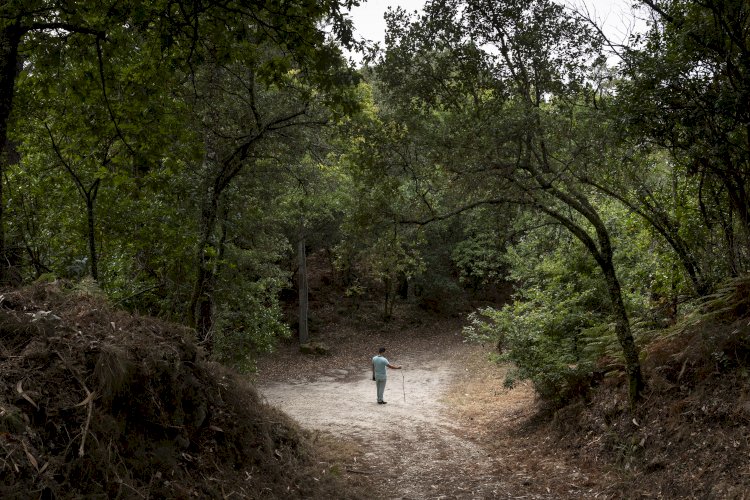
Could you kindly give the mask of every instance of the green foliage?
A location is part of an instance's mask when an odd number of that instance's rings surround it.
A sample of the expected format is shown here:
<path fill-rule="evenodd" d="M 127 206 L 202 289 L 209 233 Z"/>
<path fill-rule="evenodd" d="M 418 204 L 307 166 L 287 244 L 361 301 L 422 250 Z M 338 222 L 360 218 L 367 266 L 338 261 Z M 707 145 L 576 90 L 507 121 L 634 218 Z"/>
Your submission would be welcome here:
<path fill-rule="evenodd" d="M 288 338 L 291 334 L 289 327 L 283 322 L 278 297 L 279 292 L 287 283 L 283 280 L 265 279 L 252 281 L 244 280 L 233 283 L 231 293 L 219 295 L 220 308 L 216 315 L 214 327 L 214 356 L 220 361 L 242 371 L 253 370 L 255 356 L 259 353 L 272 351 L 279 339 Z"/>
<path fill-rule="evenodd" d="M 425 232 L 417 226 L 402 223 L 414 210 L 415 206 L 428 204 L 433 195 L 430 186 L 431 180 L 421 175 L 429 176 L 429 166 L 422 163 L 419 153 L 410 152 L 414 139 L 403 126 L 385 116 L 378 115 L 367 104 L 369 87 L 363 88 L 365 107 L 364 113 L 342 128 L 342 132 L 355 139 L 347 141 L 345 152 L 338 157 L 338 163 L 347 180 L 339 184 L 344 195 L 341 200 L 343 216 L 341 223 L 341 242 L 335 247 L 336 265 L 347 277 L 348 285 L 355 281 L 360 286 L 369 287 L 368 291 L 381 293 L 384 298 L 384 317 L 389 318 L 392 313 L 397 285 L 405 280 L 410 281 L 421 277 L 426 269 L 424 252 L 428 242 Z M 415 187 L 409 180 L 417 176 L 425 184 Z"/>
<path fill-rule="evenodd" d="M 599 325 L 608 324 L 608 312 L 607 295 L 591 258 L 567 234 L 551 229 L 547 231 L 538 230 L 525 236 L 514 246 L 508 249 L 504 259 L 509 269 L 509 276 L 516 284 L 515 300 L 499 309 L 483 308 L 469 315 L 470 325 L 463 331 L 468 340 L 496 345 L 500 354 L 499 360 L 512 363 L 513 368 L 508 374 L 506 384 L 512 385 L 518 380 L 530 379 L 541 397 L 553 404 L 558 405 L 583 392 L 588 385 L 592 371 L 600 353 L 589 346 L 590 342 L 599 340 L 589 336 Z M 540 246 L 547 246 L 542 252 Z"/>
<path fill-rule="evenodd" d="M 747 49 L 747 35 L 750 24 L 750 8 L 745 0 L 696 2 L 684 0 L 666 2 L 646 2 L 655 17 L 648 32 L 636 40 L 625 53 L 621 68 L 623 77 L 618 87 L 619 114 L 631 141 L 640 145 L 655 144 L 670 154 L 673 162 L 697 181 L 699 193 L 692 195 L 701 204 L 700 213 L 693 216 L 693 221 L 703 219 L 703 228 L 723 235 L 720 252 L 713 251 L 709 268 L 722 261 L 724 276 L 749 268 L 750 256 L 747 251 L 750 234 L 750 200 L 746 194 L 750 185 L 750 152 L 748 130 L 750 122 L 750 105 L 745 90 L 750 82 L 750 60 Z M 716 283 L 722 277 L 713 275 L 709 280 Z"/>
<path fill-rule="evenodd" d="M 497 242 L 497 237 L 492 234 L 481 234 L 472 237 L 457 244 L 452 254 L 455 263 L 461 271 L 461 279 L 464 281 L 473 281 L 483 283 L 502 277 L 501 261 L 498 257 L 495 246 Z"/>
<path fill-rule="evenodd" d="M 97 282 L 90 277 L 86 276 L 76 283 L 74 285 L 72 289 L 82 295 L 93 296 L 103 298 L 104 294 Z"/>
<path fill-rule="evenodd" d="M 469 316 L 470 324 L 463 332 L 470 340 L 496 343 L 501 351 L 500 360 L 512 362 L 514 368 L 507 374 L 506 385 L 512 387 L 517 380 L 531 379 L 537 392 L 543 399 L 555 404 L 560 404 L 581 392 L 581 383 L 592 370 L 595 360 L 586 357 L 581 345 L 582 336 L 580 331 L 582 316 L 569 308 L 577 305 L 572 301 L 555 308 L 551 304 L 531 301 L 525 303 L 517 302 L 500 310 L 487 308 Z"/>
<path fill-rule="evenodd" d="M 3 225 L 16 247 L 20 278 L 30 279 L 46 273 L 77 279 L 89 269 L 113 301 L 142 312 L 184 322 L 193 290 L 201 290 L 218 316 L 217 339 L 243 360 L 250 351 L 266 349 L 273 338 L 284 333 L 275 296 L 289 278 L 282 271 L 290 228 L 304 217 L 312 228 L 332 223 L 335 199 L 299 196 L 289 186 L 306 184 L 315 194 L 337 193 L 337 181 L 318 180 L 311 155 L 314 143 L 326 141 L 312 131 L 358 109 L 357 75 L 346 63 L 336 42 L 351 43 L 351 30 L 343 11 L 348 2 L 296 0 L 291 2 L 186 4 L 178 9 L 171 2 L 82 2 L 71 10 L 43 0 L 33 3 L 2 4 L 3 18 L 18 19 L 24 68 L 14 82 L 15 96 L 10 135 L 21 161 L 3 168 L 7 185 Z M 232 276 L 230 269 L 245 269 L 249 274 Z M 61 26 L 40 29 L 38 23 Z M 245 303 L 257 310 L 246 313 Z M 300 166 L 289 173 L 286 165 Z M 256 232 L 245 239 L 243 231 Z"/>
<path fill-rule="evenodd" d="M 286 248 L 285 243 L 274 235 L 256 234 L 254 248 L 244 249 L 234 245 L 227 246 L 220 278 L 223 285 L 216 293 L 218 308 L 212 333 L 215 357 L 221 361 L 243 371 L 252 370 L 255 356 L 259 353 L 271 351 L 279 339 L 290 337 L 291 333 L 287 325 L 283 323 L 281 308 L 278 297 L 282 289 L 289 286 L 289 276 L 276 265 Z"/>
<path fill-rule="evenodd" d="M 530 378 L 544 398 L 558 403 L 577 393 L 597 358 L 620 358 L 615 338 L 630 336 L 630 316 L 645 330 L 675 319 L 684 296 L 707 293 L 713 283 L 748 270 L 748 100 L 739 89 L 748 88 L 748 59 L 736 42 L 747 32 L 747 5 L 737 0 L 701 4 L 679 0 L 667 2 L 640 46 L 624 51 L 620 75 L 604 65 L 598 39 L 587 26 L 550 0 L 429 2 L 419 20 L 398 9 L 390 14 L 386 52 L 364 71 L 367 83 L 345 62 L 335 41 L 352 42 L 344 10 L 351 0 L 189 3 L 80 1 L 74 9 L 46 0 L 3 3 L 0 29 L 19 28 L 23 64 L 11 93 L 0 96 L 4 107 L 15 97 L 8 125 L 13 154 L 2 157 L 2 255 L 21 281 L 54 275 L 78 281 L 98 267 L 98 286 L 111 300 L 137 311 L 189 323 L 199 303 L 214 316 L 206 324 L 218 358 L 242 369 L 252 368 L 252 357 L 290 333 L 282 321 L 278 293 L 290 286 L 296 243 L 303 240 L 312 251 L 325 250 L 337 264 L 346 295 L 356 300 L 383 295 L 385 318 L 391 314 L 397 289 L 407 282 L 424 305 L 456 302 L 466 293 L 508 278 L 516 284 L 515 303 L 474 314 L 468 337 L 497 344 L 517 368 L 511 378 Z"/>
<path fill-rule="evenodd" d="M 419 247 L 413 242 L 408 241 L 405 235 L 391 233 L 380 237 L 362 239 L 363 235 L 359 232 L 356 238 L 345 233 L 345 240 L 334 249 L 336 256 L 336 266 L 340 269 L 355 275 L 353 282 L 347 289 L 347 295 L 357 298 L 362 295 L 366 283 L 383 293 L 384 300 L 383 319 L 388 319 L 392 316 L 398 282 L 402 279 L 411 280 L 425 271 L 424 263 L 419 252 Z"/>
<path fill-rule="evenodd" d="M 507 244 L 512 240 L 512 232 L 513 216 L 519 215 L 510 209 L 498 210 L 487 208 L 479 208 L 466 217 L 464 233 L 465 237 L 455 244 L 452 250 L 451 257 L 459 271 L 461 282 L 469 284 L 475 289 L 485 284 L 500 281 L 505 278 L 505 268 L 503 260 L 503 253 Z"/>

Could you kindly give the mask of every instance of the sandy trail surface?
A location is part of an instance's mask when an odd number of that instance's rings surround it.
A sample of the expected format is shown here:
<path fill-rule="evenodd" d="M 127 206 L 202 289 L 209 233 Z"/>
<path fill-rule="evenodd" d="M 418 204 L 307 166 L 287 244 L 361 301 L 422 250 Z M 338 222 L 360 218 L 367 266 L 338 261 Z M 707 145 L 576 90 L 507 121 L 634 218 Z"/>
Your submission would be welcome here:
<path fill-rule="evenodd" d="M 361 452 L 357 461 L 347 465 L 346 473 L 364 475 L 373 481 L 373 497 L 409 499 L 486 498 L 573 498 L 591 492 L 578 471 L 538 448 L 533 438 L 523 435 L 520 427 L 534 411 L 533 393 L 527 385 L 511 390 L 502 389 L 502 370 L 487 361 L 486 350 L 463 342 L 458 325 L 450 324 L 437 328 L 417 330 L 395 337 L 379 333 L 353 342 L 351 332 L 327 339 L 333 353 L 328 356 L 302 356 L 292 345 L 261 361 L 256 383 L 268 402 L 286 412 L 307 429 L 323 432 L 359 444 Z M 371 357 L 380 344 L 388 346 L 386 356 L 392 364 L 402 365 L 404 370 L 389 370 L 385 396 L 387 405 L 378 405 L 370 364 Z M 573 487 L 551 489 L 547 482 L 562 474 Z"/>

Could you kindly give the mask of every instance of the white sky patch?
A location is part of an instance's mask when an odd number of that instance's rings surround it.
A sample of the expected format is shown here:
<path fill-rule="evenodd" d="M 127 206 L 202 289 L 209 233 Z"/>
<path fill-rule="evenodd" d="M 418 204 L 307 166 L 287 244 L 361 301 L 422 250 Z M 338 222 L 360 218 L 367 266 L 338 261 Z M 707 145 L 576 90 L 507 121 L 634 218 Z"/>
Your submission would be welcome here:
<path fill-rule="evenodd" d="M 362 0 L 361 6 L 351 9 L 350 16 L 354 23 L 355 28 L 359 36 L 369 40 L 379 42 L 383 44 L 386 25 L 384 18 L 385 13 L 389 7 L 395 8 L 400 6 L 409 13 L 413 13 L 415 10 L 421 12 L 425 2 L 424 0 L 370 0 L 366 1 Z"/>
<path fill-rule="evenodd" d="M 597 24 L 611 42 L 618 44 L 625 44 L 632 33 L 642 32 L 646 30 L 645 15 L 632 7 L 633 0 L 560 0 L 562 4 L 573 10 L 581 13 Z"/>
<path fill-rule="evenodd" d="M 626 41 L 629 34 L 635 31 L 643 31 L 645 28 L 644 15 L 638 16 L 631 8 L 632 0 L 558 0 L 568 7 L 586 13 L 603 28 L 604 33 L 615 43 L 622 43 Z M 363 0 L 361 6 L 351 9 L 350 16 L 354 24 L 357 36 L 375 42 L 379 42 L 383 46 L 386 27 L 384 15 L 388 8 L 400 7 L 410 13 L 417 11 L 421 13 L 426 0 Z M 352 53 L 347 53 L 356 61 L 361 61 L 361 56 Z"/>

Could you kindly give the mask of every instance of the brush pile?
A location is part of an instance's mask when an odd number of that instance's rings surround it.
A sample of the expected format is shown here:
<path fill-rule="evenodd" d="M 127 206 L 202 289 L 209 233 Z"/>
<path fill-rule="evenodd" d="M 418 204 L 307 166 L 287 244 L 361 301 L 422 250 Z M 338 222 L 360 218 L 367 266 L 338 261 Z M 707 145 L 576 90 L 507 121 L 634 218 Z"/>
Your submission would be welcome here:
<path fill-rule="evenodd" d="M 0 498 L 230 498 L 288 498 L 318 496 L 348 497 L 334 477 L 309 472 L 313 458 L 307 436 L 283 414 L 263 404 L 255 390 L 230 371 L 203 359 L 187 328 L 114 309 L 101 298 L 58 282 L 5 292 L 0 298 Z"/>

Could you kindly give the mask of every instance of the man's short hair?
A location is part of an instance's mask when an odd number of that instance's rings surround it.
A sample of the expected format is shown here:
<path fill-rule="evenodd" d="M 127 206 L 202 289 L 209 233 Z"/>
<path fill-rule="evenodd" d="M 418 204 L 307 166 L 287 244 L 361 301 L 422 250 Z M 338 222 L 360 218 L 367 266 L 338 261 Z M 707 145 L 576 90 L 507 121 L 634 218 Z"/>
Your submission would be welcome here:
<path fill-rule="evenodd" d="M 380 347 L 378 351 L 380 353 L 384 353 L 386 350 L 386 348 L 384 347 Z"/>

